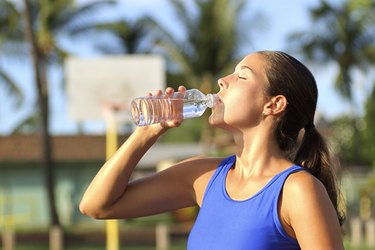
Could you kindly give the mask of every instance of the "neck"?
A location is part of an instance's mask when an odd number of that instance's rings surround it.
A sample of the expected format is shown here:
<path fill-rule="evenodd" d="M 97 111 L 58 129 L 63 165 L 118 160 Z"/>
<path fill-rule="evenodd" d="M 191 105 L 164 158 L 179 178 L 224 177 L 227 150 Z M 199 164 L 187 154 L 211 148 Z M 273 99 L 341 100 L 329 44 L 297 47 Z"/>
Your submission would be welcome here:
<path fill-rule="evenodd" d="M 286 168 L 292 164 L 283 155 L 271 133 L 266 133 L 253 128 L 251 131 L 239 132 L 233 135 L 236 146 L 236 160 L 235 171 L 243 177 L 247 177 L 257 175 L 272 175 L 276 172 L 279 172 L 281 168 Z"/>

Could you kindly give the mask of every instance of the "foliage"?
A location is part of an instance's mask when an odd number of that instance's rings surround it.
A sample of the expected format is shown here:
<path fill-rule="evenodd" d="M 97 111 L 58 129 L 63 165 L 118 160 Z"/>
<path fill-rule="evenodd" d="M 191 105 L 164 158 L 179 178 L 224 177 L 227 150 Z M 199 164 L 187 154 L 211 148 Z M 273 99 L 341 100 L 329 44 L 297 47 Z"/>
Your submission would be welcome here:
<path fill-rule="evenodd" d="M 89 16 L 94 14 L 94 12 L 101 8 L 115 2 L 110 0 L 103 0 L 91 1 L 83 5 L 77 5 L 74 0 L 33 0 L 31 5 L 32 9 L 32 26 L 36 33 L 36 39 L 41 55 L 45 57 L 50 62 L 57 62 L 61 64 L 67 53 L 58 41 L 59 36 L 64 35 L 70 35 L 72 30 L 77 29 L 82 26 L 88 26 L 87 20 Z"/>
<path fill-rule="evenodd" d="M 197 142 L 200 140 L 203 123 L 208 121 L 203 121 L 201 117 L 196 119 L 189 119 L 184 121 L 181 126 L 178 130 L 174 129 L 167 131 L 167 133 L 162 137 L 160 141 L 163 142 L 169 142 L 188 143 Z"/>
<path fill-rule="evenodd" d="M 52 146 L 49 129 L 49 108 L 48 73 L 49 67 L 53 62 L 61 63 L 67 53 L 60 47 L 57 41 L 57 36 L 76 24 L 77 19 L 87 14 L 91 10 L 108 1 L 91 2 L 78 8 L 74 5 L 74 0 L 33 0 L 35 1 L 24 0 L 23 3 L 22 15 L 25 26 L 25 40 L 29 45 L 32 62 L 33 71 L 35 79 L 34 83 L 38 98 L 38 126 L 40 126 L 40 139 L 42 155 L 41 162 L 45 183 L 45 188 L 48 198 L 48 206 L 50 214 L 50 225 L 60 225 L 55 202 L 54 181 L 54 162 L 52 158 L 53 151 Z"/>
<path fill-rule="evenodd" d="M 363 142 L 362 152 L 364 157 L 368 163 L 375 167 L 375 83 L 371 94 L 368 98 L 365 105 L 364 127 L 362 131 L 361 130 L 361 135 Z"/>
<path fill-rule="evenodd" d="M 0 2 L 0 53 L 4 55 L 8 55 L 15 51 L 16 45 L 19 41 L 23 39 L 19 20 L 20 16 L 14 4 L 8 0 L 4 0 Z M 17 107 L 19 107 L 24 99 L 24 95 L 14 80 L 0 65 L 0 87 L 6 91 L 11 97 Z"/>
<path fill-rule="evenodd" d="M 332 130 L 332 134 L 329 139 L 330 139 L 332 147 L 335 153 L 340 159 L 344 164 L 352 164 L 354 161 L 353 149 L 353 145 L 354 129 L 352 125 L 354 121 L 353 117 L 347 116 L 342 116 L 333 120 L 330 124 Z"/>
<path fill-rule="evenodd" d="M 148 27 L 147 29 L 148 18 L 142 18 L 135 21 L 130 21 L 123 19 L 117 21 L 113 21 L 102 23 L 90 24 L 87 26 L 83 26 L 76 28 L 71 31 L 71 34 L 76 35 L 85 35 L 90 32 L 96 32 L 109 34 L 112 38 L 113 43 L 103 43 L 97 44 L 97 48 L 101 51 L 106 54 L 126 54 L 147 53 L 150 49 L 149 50 L 150 45 L 146 46 L 144 43 L 148 35 Z"/>
<path fill-rule="evenodd" d="M 330 63 L 336 64 L 339 69 L 336 76 L 335 85 L 340 94 L 353 104 L 352 109 L 352 118 L 342 120 L 342 125 L 337 123 L 338 119 L 334 124 L 340 128 L 335 129 L 337 146 L 338 153 L 343 161 L 353 164 L 363 164 L 367 162 L 362 152 L 364 147 L 360 132 L 362 120 L 355 114 L 353 88 L 353 73 L 355 69 L 365 73 L 372 69 L 371 65 L 375 64 L 375 46 L 373 41 L 375 40 L 375 2 L 368 0 L 359 1 L 353 0 L 347 0 L 336 3 L 320 0 L 319 5 L 311 8 L 310 13 L 313 22 L 312 29 L 306 32 L 296 32 L 290 36 L 291 46 L 296 46 L 300 48 L 300 52 L 312 61 L 325 64 Z M 343 135 L 338 135 L 341 133 L 350 133 Z"/>
<path fill-rule="evenodd" d="M 300 50 L 307 58 L 320 63 L 332 62 L 338 65 L 339 71 L 336 77 L 335 85 L 341 94 L 350 101 L 352 100 L 353 70 L 358 69 L 365 72 L 375 63 L 375 47 L 374 43 L 375 37 L 375 22 L 374 18 L 375 14 L 375 2 L 368 0 L 359 1 L 353 0 L 349 0 L 341 1 L 337 6 L 335 3 L 324 0 L 320 0 L 319 5 L 310 9 L 310 13 L 312 21 L 312 28 L 305 32 L 296 32 L 290 36 L 291 46 L 297 46 Z"/>
<path fill-rule="evenodd" d="M 247 42 L 251 29 L 246 32 L 237 30 L 244 22 L 251 22 L 248 20 L 243 20 L 241 15 L 243 12 L 246 1 L 242 0 L 228 1 L 230 0 L 196 0 L 187 4 L 182 1 L 174 0 L 169 1 L 176 15 L 181 35 L 175 34 L 170 31 L 155 20 L 148 18 L 148 24 L 152 32 L 155 48 L 151 51 L 165 55 L 168 60 L 167 68 L 168 72 L 168 86 L 176 88 L 180 85 L 184 85 L 190 88 L 196 88 L 205 93 L 214 92 L 217 88 L 216 79 L 225 74 L 233 70 L 235 64 L 239 59 L 239 49 L 243 42 Z M 207 123 L 209 111 L 206 111 L 202 118 L 192 121 L 185 121 L 186 125 L 184 125 L 179 129 L 179 133 L 172 131 L 165 140 L 171 141 L 192 140 L 201 141 L 207 150 L 215 143 L 214 138 L 215 130 L 209 127 Z M 256 26 L 258 20 L 254 16 L 252 27 Z M 205 123 L 200 121 L 205 119 Z"/>
<path fill-rule="evenodd" d="M 193 10 L 181 1 L 175 0 L 169 0 L 173 8 L 183 34 L 181 38 L 169 31 L 158 23 L 153 25 L 157 50 L 165 54 L 170 61 L 168 69 L 173 72 L 178 72 L 182 74 L 187 86 L 193 88 L 200 88 L 204 91 L 211 91 L 215 87 L 214 80 L 229 70 L 232 70 L 238 55 L 238 50 L 241 44 L 247 36 L 246 32 L 239 33 L 236 25 L 241 23 L 241 13 L 245 4 L 245 0 L 228 1 L 230 0 L 195 0 L 192 4 L 194 8 Z M 201 86 L 205 80 L 207 84 Z M 153 23 L 152 19 L 149 23 Z"/>
<path fill-rule="evenodd" d="M 363 166 L 369 166 L 373 165 L 375 161 L 374 126 L 368 125 L 374 122 L 374 114 L 367 113 L 364 119 L 359 119 L 347 115 L 335 118 L 334 120 L 330 122 L 332 133 L 329 138 L 333 149 L 335 153 L 339 158 L 343 165 L 352 166 L 356 165 Z M 359 129 L 358 133 L 355 132 L 358 127 Z M 369 98 L 373 102 L 374 98 Z"/>

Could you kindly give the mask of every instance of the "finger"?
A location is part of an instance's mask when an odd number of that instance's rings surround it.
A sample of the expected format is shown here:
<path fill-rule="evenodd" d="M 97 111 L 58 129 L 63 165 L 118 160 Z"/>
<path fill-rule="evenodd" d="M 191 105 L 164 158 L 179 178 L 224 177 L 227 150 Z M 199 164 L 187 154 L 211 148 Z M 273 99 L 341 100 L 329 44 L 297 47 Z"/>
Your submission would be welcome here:
<path fill-rule="evenodd" d="M 168 97 L 172 97 L 174 94 L 174 89 L 170 87 L 168 87 L 165 91 L 165 95 Z"/>
<path fill-rule="evenodd" d="M 162 96 L 163 94 L 162 90 L 158 90 L 155 92 L 155 96 Z"/>
<path fill-rule="evenodd" d="M 183 120 L 181 119 L 172 119 L 174 120 L 163 121 L 159 124 L 163 127 L 170 127 L 168 128 L 178 127 L 182 124 Z"/>
<path fill-rule="evenodd" d="M 178 87 L 178 92 L 185 93 L 186 91 L 186 87 L 182 85 Z"/>

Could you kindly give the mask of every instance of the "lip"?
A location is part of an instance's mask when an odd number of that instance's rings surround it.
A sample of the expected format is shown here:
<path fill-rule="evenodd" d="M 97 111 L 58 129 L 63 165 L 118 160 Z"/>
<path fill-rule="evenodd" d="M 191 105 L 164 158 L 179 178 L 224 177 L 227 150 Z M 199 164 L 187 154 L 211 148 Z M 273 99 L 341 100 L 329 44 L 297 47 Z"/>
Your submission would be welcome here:
<path fill-rule="evenodd" d="M 220 94 L 217 94 L 218 99 L 217 97 L 217 103 L 223 103 L 222 96 L 221 98 Z"/>
<path fill-rule="evenodd" d="M 223 101 L 221 97 L 221 96 L 218 95 L 220 94 L 216 94 L 216 97 L 214 106 L 212 108 L 214 111 L 216 107 L 219 106 L 223 105 Z"/>

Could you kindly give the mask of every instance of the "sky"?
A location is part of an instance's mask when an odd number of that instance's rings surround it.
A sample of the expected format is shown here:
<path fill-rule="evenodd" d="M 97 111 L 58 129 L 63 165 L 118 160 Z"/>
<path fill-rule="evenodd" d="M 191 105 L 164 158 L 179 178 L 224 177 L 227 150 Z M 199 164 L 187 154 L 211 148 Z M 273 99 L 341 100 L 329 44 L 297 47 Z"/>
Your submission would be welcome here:
<path fill-rule="evenodd" d="M 240 51 L 243 55 L 260 50 L 285 50 L 287 46 L 286 36 L 292 32 L 310 30 L 311 22 L 308 15 L 308 8 L 316 5 L 319 0 L 290 0 L 286 1 L 278 0 L 248 0 L 245 13 L 253 14 L 259 12 L 263 14 L 266 21 L 264 28 L 255 30 L 251 35 L 251 42 Z M 17 123 L 30 113 L 35 106 L 35 91 L 32 83 L 33 75 L 28 61 L 24 59 L 14 59 L 10 60 L 0 55 L 0 65 L 8 70 L 17 81 L 26 94 L 26 100 L 20 110 L 14 111 L 7 101 L 0 104 L 0 134 L 8 134 Z M 168 4 L 168 0 L 123 0 L 115 11 L 104 9 L 98 14 L 98 18 L 109 19 L 122 16 L 128 19 L 135 19 L 145 14 L 151 15 L 158 19 L 162 24 L 178 34 L 179 30 L 178 23 L 174 14 Z M 324 67 L 318 67 L 305 63 L 310 69 L 314 75 L 318 84 L 319 94 L 317 112 L 328 119 L 332 119 L 342 114 L 349 112 L 351 106 L 341 98 L 333 88 L 334 77 L 337 71 L 334 65 L 324 65 Z M 68 102 L 62 88 L 61 77 L 62 72 L 55 70 L 50 75 L 51 123 L 51 133 L 56 134 L 74 134 L 77 130 L 77 124 L 68 116 L 66 107 Z M 369 92 L 368 77 L 357 73 L 354 88 L 355 98 L 359 108 Z M 77 56 L 86 57 L 95 56 L 95 52 L 83 41 L 67 41 L 66 46 Z M 91 134 L 99 134 L 105 131 L 105 121 L 90 121 L 83 124 L 84 132 Z M 0 88 L 0 100 L 6 100 L 7 94 Z M 91 0 L 79 0 L 78 2 L 84 3 Z M 358 113 L 362 112 L 360 107 Z M 21 71 L 19 66 L 23 66 Z M 182 0 L 188 2 L 190 0 Z"/>

